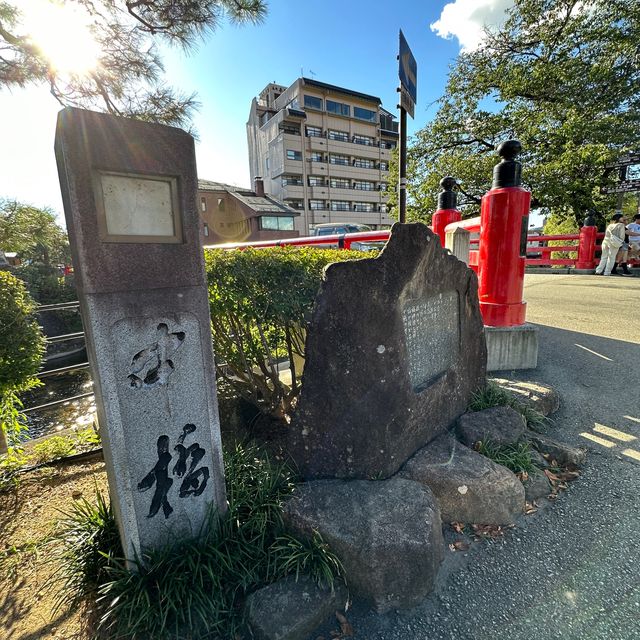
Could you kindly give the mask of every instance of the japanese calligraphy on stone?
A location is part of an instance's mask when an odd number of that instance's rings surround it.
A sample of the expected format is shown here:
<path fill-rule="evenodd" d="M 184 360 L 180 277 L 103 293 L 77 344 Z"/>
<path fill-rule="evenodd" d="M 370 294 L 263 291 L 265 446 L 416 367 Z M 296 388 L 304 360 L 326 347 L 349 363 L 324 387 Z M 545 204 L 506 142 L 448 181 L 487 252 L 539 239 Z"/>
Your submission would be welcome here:
<path fill-rule="evenodd" d="M 186 447 L 184 443 L 188 436 L 195 433 L 196 425 L 188 423 L 184 426 L 173 450 L 177 455 L 170 477 L 169 468 L 174 457 L 170 451 L 170 438 L 162 434 L 157 441 L 157 462 L 149 472 L 136 486 L 141 493 L 155 487 L 153 496 L 151 500 L 147 517 L 152 518 L 162 509 L 165 519 L 169 518 L 174 510 L 169 501 L 169 495 L 174 483 L 173 475 L 182 480 L 178 493 L 178 498 L 185 498 L 189 496 L 199 497 L 204 491 L 210 476 L 210 470 L 205 466 L 198 466 L 206 453 L 205 449 L 195 442 Z"/>
<path fill-rule="evenodd" d="M 457 291 L 449 291 L 419 300 L 410 301 L 403 309 L 402 315 L 408 358 L 409 379 L 415 391 L 421 391 L 450 367 L 456 360 L 459 348 L 459 304 Z"/>
<path fill-rule="evenodd" d="M 134 355 L 131 361 L 129 379 L 131 387 L 138 389 L 156 385 L 166 385 L 171 374 L 175 367 L 170 357 L 181 345 L 185 338 L 185 331 L 169 333 L 167 324 L 161 322 L 157 327 L 158 340 L 148 345 Z"/>

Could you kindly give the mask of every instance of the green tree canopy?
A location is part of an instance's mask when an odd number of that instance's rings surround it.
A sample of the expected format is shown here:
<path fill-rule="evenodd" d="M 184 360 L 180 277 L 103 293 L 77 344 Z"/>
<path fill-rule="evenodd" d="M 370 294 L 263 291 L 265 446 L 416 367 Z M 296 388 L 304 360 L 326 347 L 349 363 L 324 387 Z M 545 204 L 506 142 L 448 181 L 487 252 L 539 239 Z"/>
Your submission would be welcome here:
<path fill-rule="evenodd" d="M 581 221 L 587 209 L 594 209 L 604 216 L 615 205 L 615 197 L 601 195 L 600 188 L 613 178 L 605 177 L 605 165 L 616 159 L 621 152 L 640 148 L 640 7 L 637 0 L 516 0 L 503 27 L 487 31 L 479 49 L 461 53 L 450 72 L 445 95 L 439 100 L 436 118 L 416 135 L 410 148 L 408 158 L 410 217 L 425 220 L 425 212 L 435 210 L 438 180 L 451 174 L 461 181 L 461 203 L 467 205 L 468 214 L 477 214 L 479 199 L 491 185 L 492 167 L 497 161 L 494 150 L 499 142 L 514 137 L 523 143 L 523 185 L 532 190 L 532 207 Z"/>
<path fill-rule="evenodd" d="M 0 200 L 0 250 L 7 252 L 17 252 L 22 259 L 48 264 L 69 261 L 69 245 L 66 232 L 57 224 L 54 212 L 47 208 L 42 209 L 12 200 Z"/>
<path fill-rule="evenodd" d="M 156 40 L 190 49 L 209 32 L 217 29 L 225 18 L 235 23 L 260 22 L 266 13 L 266 3 L 262 0 L 84 0 L 68 0 L 59 4 L 58 10 L 66 12 L 63 19 L 53 18 L 45 38 L 38 38 L 27 23 L 19 0 L 7 1 L 0 0 L 0 87 L 22 87 L 32 83 L 47 85 L 55 98 L 63 105 L 103 109 L 114 114 L 180 126 L 187 125 L 197 104 L 194 95 L 185 95 L 162 83 L 163 65 L 156 46 Z M 60 67 L 43 42 L 51 37 L 50 31 L 63 30 L 68 43 L 82 35 L 92 38 L 98 52 L 96 65 L 85 73 L 68 72 Z M 69 28 L 71 16 L 79 27 L 74 34 Z"/>

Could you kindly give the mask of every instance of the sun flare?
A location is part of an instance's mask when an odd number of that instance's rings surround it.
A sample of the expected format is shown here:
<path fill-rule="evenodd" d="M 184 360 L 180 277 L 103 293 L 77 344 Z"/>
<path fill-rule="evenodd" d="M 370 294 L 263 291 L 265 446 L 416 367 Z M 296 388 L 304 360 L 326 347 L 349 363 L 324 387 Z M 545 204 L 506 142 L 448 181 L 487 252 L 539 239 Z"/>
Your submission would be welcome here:
<path fill-rule="evenodd" d="M 89 73 L 97 67 L 100 51 L 99 47 L 92 35 L 89 25 L 89 18 L 87 14 L 67 5 L 46 0 L 27 0 L 22 8 L 23 25 L 32 44 L 40 50 L 54 71 L 61 74 L 80 75 Z"/>

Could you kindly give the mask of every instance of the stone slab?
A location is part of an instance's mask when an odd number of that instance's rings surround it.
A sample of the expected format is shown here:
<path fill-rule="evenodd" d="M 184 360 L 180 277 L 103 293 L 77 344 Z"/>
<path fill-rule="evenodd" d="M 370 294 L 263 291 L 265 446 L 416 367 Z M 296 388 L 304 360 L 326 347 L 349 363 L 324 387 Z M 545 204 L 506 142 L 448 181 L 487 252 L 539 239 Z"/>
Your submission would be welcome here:
<path fill-rule="evenodd" d="M 435 439 L 415 454 L 397 475 L 426 485 L 432 490 L 440 508 L 442 520 L 448 522 L 501 525 L 512 524 L 523 513 L 525 497 L 523 485 L 511 471 L 456 441 L 451 435 L 445 434 Z"/>
<path fill-rule="evenodd" d="M 560 397 L 557 391 L 551 387 L 537 382 L 530 382 L 506 379 L 504 378 L 491 378 L 490 381 L 496 384 L 516 397 L 521 403 L 526 404 L 540 413 L 544 416 L 549 416 L 558 410 L 560 405 Z"/>
<path fill-rule="evenodd" d="M 56 155 L 89 358 L 111 497 L 127 559 L 144 558 L 144 551 L 200 534 L 215 511 L 224 512 L 226 504 L 208 301 L 196 199 L 197 179 L 193 138 L 179 129 L 70 108 L 59 113 L 56 135 Z"/>
<path fill-rule="evenodd" d="M 398 224 L 393 227 L 389 240 L 379 257 L 328 265 L 307 334 L 305 366 L 300 399 L 288 433 L 287 449 L 304 478 L 376 478 L 392 476 L 415 451 L 446 429 L 466 409 L 472 393 L 484 384 L 486 352 L 477 296 L 477 279 L 475 273 L 441 247 L 436 237 L 422 224 Z"/>
<path fill-rule="evenodd" d="M 487 371 L 500 371 L 533 369 L 537 367 L 538 349 L 538 328 L 529 324 L 520 326 L 508 327 L 485 327 L 485 332 L 487 351 Z"/>
<path fill-rule="evenodd" d="M 342 562 L 350 591 L 371 603 L 379 611 L 417 606 L 433 588 L 444 551 L 440 514 L 437 503 L 430 489 L 422 484 L 401 478 L 393 478 L 385 481 L 341 480 L 312 481 L 299 486 L 291 499 L 285 504 L 284 513 L 285 525 L 297 534 L 311 536 L 316 530 Z"/>
<path fill-rule="evenodd" d="M 473 448 L 478 441 L 490 442 L 494 445 L 501 446 L 513 444 L 524 440 L 527 434 L 526 421 L 520 413 L 509 407 L 499 406 L 489 408 L 481 411 L 465 413 L 458 419 L 455 429 L 456 435 L 461 442 L 468 447 Z"/>
<path fill-rule="evenodd" d="M 334 616 L 336 610 L 342 610 L 347 600 L 345 590 L 342 585 L 336 584 L 333 590 L 327 587 L 318 587 L 308 576 L 301 576 L 296 580 L 295 576 L 288 576 L 251 594 L 247 599 L 245 607 L 245 618 L 252 632 L 252 637 L 258 640 L 306 640 L 314 630 Z"/>

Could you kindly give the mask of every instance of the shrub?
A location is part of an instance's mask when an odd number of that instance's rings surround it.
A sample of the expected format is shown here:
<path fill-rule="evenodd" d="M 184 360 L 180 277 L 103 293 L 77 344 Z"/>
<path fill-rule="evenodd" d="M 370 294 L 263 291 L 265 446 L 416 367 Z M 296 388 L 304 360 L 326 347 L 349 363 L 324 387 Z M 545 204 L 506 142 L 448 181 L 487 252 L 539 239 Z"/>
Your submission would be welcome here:
<path fill-rule="evenodd" d="M 519 412 L 526 420 L 527 426 L 535 430 L 539 429 L 547 423 L 548 419 L 542 414 L 530 406 L 521 402 L 511 393 L 490 380 L 485 387 L 475 392 L 468 407 L 469 412 L 480 411 L 489 408 L 499 406 L 508 406 Z"/>
<path fill-rule="evenodd" d="M 45 341 L 33 313 L 35 304 L 26 291 L 23 283 L 8 272 L 0 271 L 0 417 L 1 421 L 0 432 L 5 434 L 13 441 L 24 427 L 24 417 L 19 411 L 21 406 L 18 394 L 37 384 L 34 377 L 39 369 L 45 345 Z M 0 453 L 4 439 L 0 433 Z"/>
<path fill-rule="evenodd" d="M 301 540 L 284 533 L 282 523 L 282 503 L 295 487 L 293 473 L 283 465 L 274 465 L 254 447 L 237 447 L 224 455 L 228 513 L 218 520 L 213 513 L 209 527 L 196 538 L 176 541 L 134 560 L 135 573 L 126 568 L 115 529 L 113 514 L 100 495 L 96 506 L 83 502 L 77 503 L 65 517 L 54 539 L 63 547 L 54 560 L 63 567 L 58 576 L 57 603 L 75 608 L 82 602 L 92 607 L 97 593 L 98 630 L 106 637 L 125 640 L 144 638 L 185 640 L 189 638 L 233 638 L 241 623 L 241 605 L 248 594 L 284 575 L 308 574 L 318 582 L 332 586 L 335 577 L 342 574 L 342 566 L 317 533 L 309 540 Z"/>
<path fill-rule="evenodd" d="M 265 412 L 281 418 L 286 416 L 296 399 L 300 389 L 301 370 L 296 361 L 304 357 L 305 328 L 320 284 L 323 270 L 328 263 L 363 258 L 362 252 L 283 247 L 279 248 L 239 251 L 207 250 L 205 254 L 213 335 L 219 375 L 226 379 L 239 395 Z M 291 371 L 291 385 L 280 379 L 277 364 L 289 360 Z"/>
<path fill-rule="evenodd" d="M 507 468 L 516 474 L 524 472 L 530 473 L 537 469 L 537 466 L 533 463 L 531 453 L 531 447 L 528 442 L 524 442 L 506 445 L 496 445 L 490 442 L 478 442 L 477 451 L 490 459 L 494 462 Z"/>

